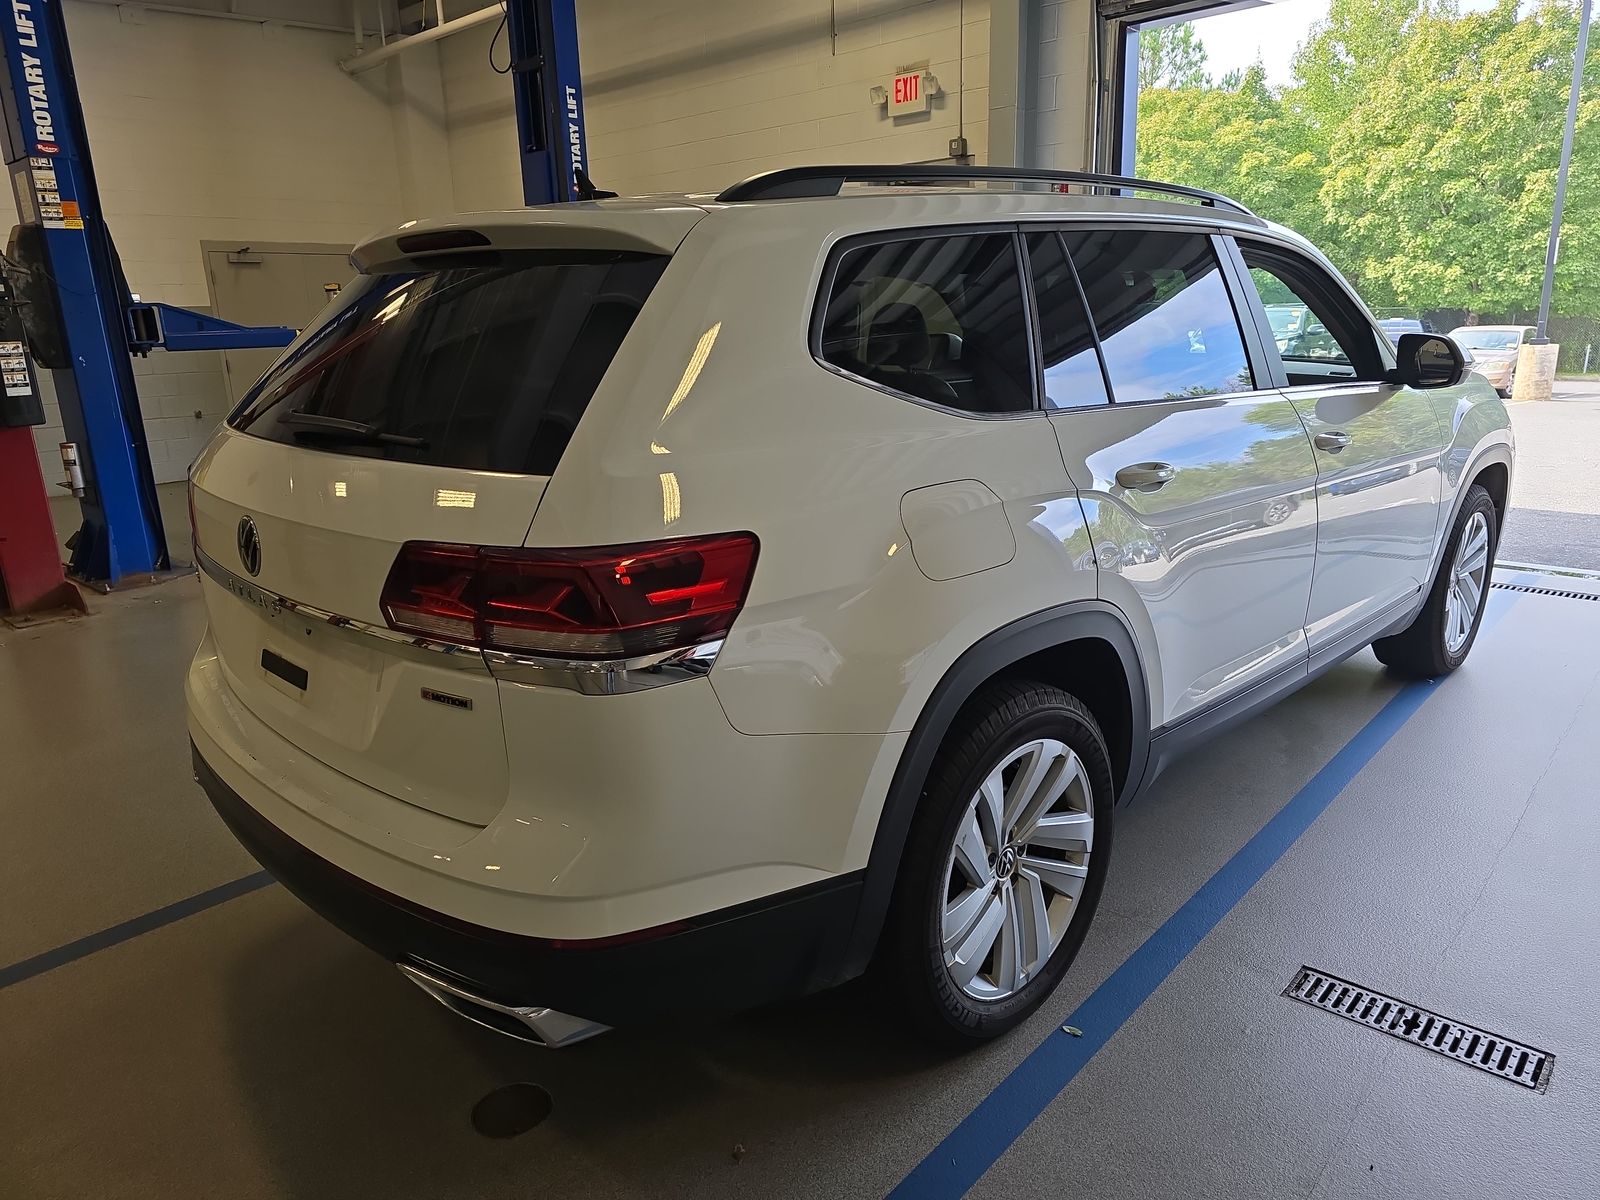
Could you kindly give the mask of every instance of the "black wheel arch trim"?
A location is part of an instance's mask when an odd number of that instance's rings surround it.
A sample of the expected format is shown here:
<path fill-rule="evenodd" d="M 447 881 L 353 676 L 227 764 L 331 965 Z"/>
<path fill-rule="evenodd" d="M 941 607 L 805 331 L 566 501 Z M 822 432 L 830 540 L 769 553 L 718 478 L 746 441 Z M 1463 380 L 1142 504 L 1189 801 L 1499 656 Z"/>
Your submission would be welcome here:
<path fill-rule="evenodd" d="M 932 761 L 959 711 L 984 683 L 1031 656 L 1077 641 L 1096 640 L 1107 642 L 1117 654 L 1129 683 L 1130 729 L 1127 769 L 1117 800 L 1126 801 L 1142 787 L 1149 752 L 1151 728 L 1147 680 L 1134 635 L 1122 610 L 1104 601 L 1085 599 L 1024 617 L 985 636 L 957 658 L 932 691 L 905 745 L 887 794 L 864 876 L 855 926 L 837 977 L 839 982 L 864 972 L 872 959 L 889 907 L 906 842 Z"/>

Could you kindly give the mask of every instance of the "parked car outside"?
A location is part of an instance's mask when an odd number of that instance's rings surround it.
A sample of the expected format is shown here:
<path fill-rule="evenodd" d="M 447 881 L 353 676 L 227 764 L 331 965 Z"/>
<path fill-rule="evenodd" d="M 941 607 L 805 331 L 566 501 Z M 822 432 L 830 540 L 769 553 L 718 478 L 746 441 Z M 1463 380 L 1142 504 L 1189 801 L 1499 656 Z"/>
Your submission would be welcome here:
<path fill-rule="evenodd" d="M 1473 357 L 1472 370 L 1487 379 L 1502 397 L 1509 397 L 1514 384 L 1516 364 L 1521 346 L 1534 332 L 1534 327 L 1513 325 L 1470 325 L 1456 328 L 1449 336 L 1461 347 L 1470 351 Z"/>
<path fill-rule="evenodd" d="M 1311 309 L 1302 305 L 1282 304 L 1266 305 L 1265 310 L 1280 352 L 1289 356 L 1305 358 L 1327 358 L 1337 355 L 1336 342 Z"/>
<path fill-rule="evenodd" d="M 1369 645 L 1399 675 L 1433 678 L 1461 666 L 1479 630 L 1514 461 L 1506 408 L 1446 337 L 1406 333 L 1396 347 L 1314 246 L 1222 197 L 1143 182 L 1166 197 L 1050 193 L 994 171 L 900 167 L 793 168 L 712 195 L 615 199 L 405 224 L 354 249 L 358 276 L 246 395 L 191 470 L 190 508 L 208 625 L 186 680 L 195 776 L 238 839 L 288 888 L 458 1014 L 553 1047 L 621 1025 L 694 1019 L 831 986 L 875 968 L 906 1024 L 963 1046 L 1013 1029 L 1050 996 L 1082 943 L 1105 882 L 1116 812 L 1181 754 Z M 1282 338 L 1264 298 L 1288 295 L 1299 313 Z"/>
<path fill-rule="evenodd" d="M 1381 330 L 1393 341 L 1397 341 L 1400 336 L 1405 333 L 1421 333 L 1431 331 L 1422 320 L 1414 318 L 1391 317 L 1381 319 L 1378 323 Z"/>

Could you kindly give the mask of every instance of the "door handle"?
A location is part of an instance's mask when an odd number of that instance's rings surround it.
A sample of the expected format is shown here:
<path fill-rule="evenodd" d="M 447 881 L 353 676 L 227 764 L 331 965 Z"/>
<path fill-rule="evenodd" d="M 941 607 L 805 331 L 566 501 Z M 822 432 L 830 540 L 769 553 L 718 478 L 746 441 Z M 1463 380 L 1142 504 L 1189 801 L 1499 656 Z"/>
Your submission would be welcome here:
<path fill-rule="evenodd" d="M 1336 453 L 1352 444 L 1353 438 L 1340 430 L 1316 434 L 1313 440 L 1315 446 L 1319 449 L 1332 453 Z"/>
<path fill-rule="evenodd" d="M 1128 490 L 1144 492 L 1156 491 L 1174 478 L 1176 474 L 1176 468 L 1165 462 L 1145 462 L 1127 466 L 1119 470 L 1115 476 L 1116 483 Z"/>

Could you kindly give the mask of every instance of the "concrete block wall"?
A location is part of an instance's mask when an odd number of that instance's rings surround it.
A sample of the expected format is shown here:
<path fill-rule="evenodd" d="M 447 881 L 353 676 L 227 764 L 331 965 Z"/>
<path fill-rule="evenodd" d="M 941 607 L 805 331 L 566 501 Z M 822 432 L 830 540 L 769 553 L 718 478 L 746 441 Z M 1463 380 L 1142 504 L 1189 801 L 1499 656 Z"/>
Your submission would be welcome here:
<path fill-rule="evenodd" d="M 156 351 L 147 358 L 134 358 L 132 362 L 153 470 L 158 483 L 181 480 L 226 412 L 228 404 L 220 355 L 213 352 L 170 354 Z M 58 446 L 66 437 L 49 372 L 43 372 L 40 378 L 47 423 L 32 429 L 43 474 L 52 494 L 56 494 L 55 482 L 64 478 Z"/>
<path fill-rule="evenodd" d="M 369 232 L 405 219 L 389 81 L 381 70 L 353 80 L 336 66 L 353 48 L 351 36 L 67 0 L 66 9 L 70 42 L 104 206 L 132 291 L 145 297 L 202 309 L 210 304 L 200 241 L 353 243 Z M 219 355 L 156 353 L 134 364 L 158 481 L 178 479 L 228 406 Z M 47 481 L 59 479 L 60 418 L 46 380 L 49 424 L 34 431 Z"/>
<path fill-rule="evenodd" d="M 158 481 L 183 479 L 215 428 L 225 417 L 228 405 L 220 354 L 209 352 L 173 354 L 154 352 L 147 359 L 134 359 L 134 368 L 152 464 Z"/>
<path fill-rule="evenodd" d="M 1029 149 L 1031 160 L 1039 165 L 1068 170 L 1090 168 L 1088 148 L 1093 92 L 1091 81 L 1092 48 L 1096 34 L 1095 0 L 1063 0 L 1039 5 L 1035 71 L 1033 143 Z"/>
<path fill-rule="evenodd" d="M 645 7 L 616 0 L 580 0 L 578 12 L 592 178 L 601 186 L 623 192 L 715 190 L 759 170 L 809 161 L 908 162 L 945 159 L 950 138 L 963 131 L 976 161 L 985 161 L 988 122 L 989 0 L 835 0 L 831 22 L 829 0 L 665 0 Z M 464 209 L 519 207 L 521 195 L 510 81 L 487 65 L 493 22 L 439 42 L 452 179 L 457 205 Z M 870 102 L 869 91 L 903 68 L 925 64 L 944 90 L 928 113 L 893 120 Z"/>

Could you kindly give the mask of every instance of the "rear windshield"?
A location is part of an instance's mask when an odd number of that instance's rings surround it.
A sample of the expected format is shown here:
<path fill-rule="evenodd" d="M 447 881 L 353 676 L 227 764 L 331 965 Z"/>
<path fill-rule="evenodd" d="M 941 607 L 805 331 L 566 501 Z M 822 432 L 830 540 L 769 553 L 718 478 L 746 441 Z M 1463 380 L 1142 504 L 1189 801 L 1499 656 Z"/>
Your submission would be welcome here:
<path fill-rule="evenodd" d="M 251 390 L 228 420 L 235 429 L 287 444 L 449 467 L 535 474 L 552 473 L 594 391 L 668 261 L 666 257 L 623 252 L 522 252 L 412 273 L 360 277 L 345 290 L 333 312 L 310 330 Z"/>

